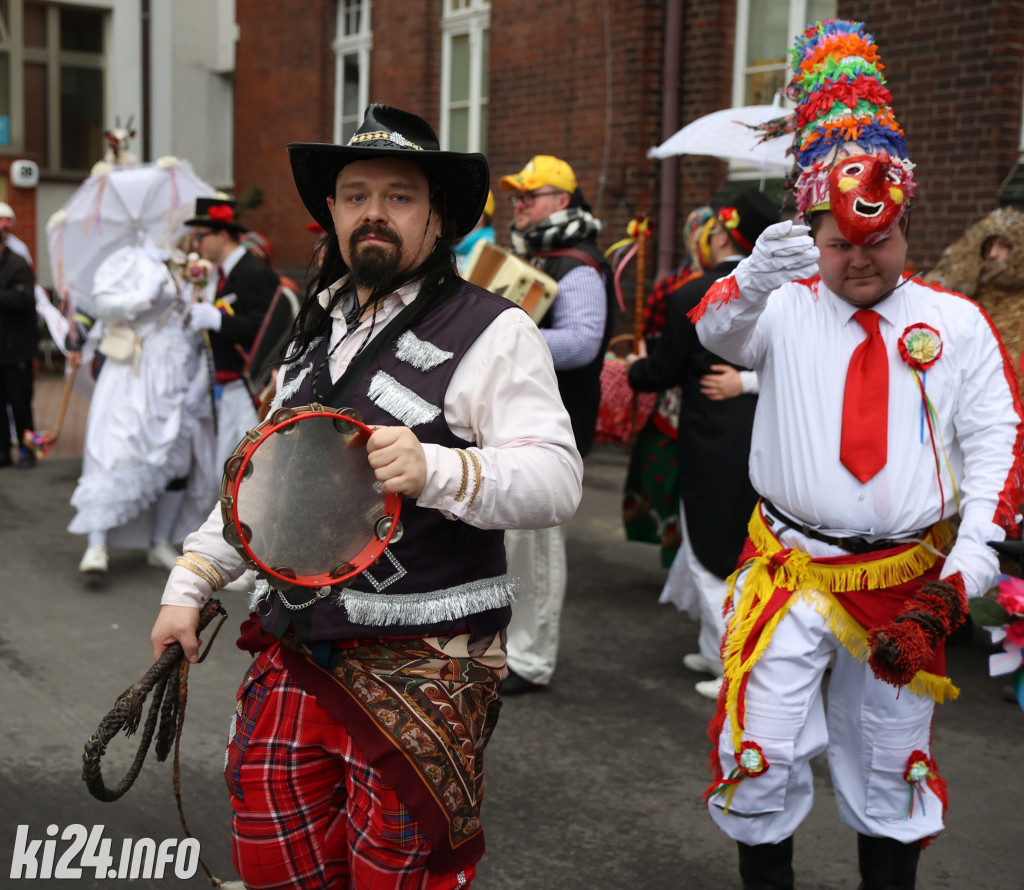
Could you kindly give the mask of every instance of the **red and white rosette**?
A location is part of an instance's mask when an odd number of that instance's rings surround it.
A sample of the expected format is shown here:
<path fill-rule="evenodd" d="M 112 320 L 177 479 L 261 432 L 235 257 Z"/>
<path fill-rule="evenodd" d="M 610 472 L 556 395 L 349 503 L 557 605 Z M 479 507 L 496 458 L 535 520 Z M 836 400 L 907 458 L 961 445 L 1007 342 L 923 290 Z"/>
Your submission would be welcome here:
<path fill-rule="evenodd" d="M 898 347 L 901 358 L 917 371 L 927 371 L 941 356 L 943 345 L 942 338 L 938 330 L 924 323 L 916 323 L 907 327 L 898 341 Z"/>

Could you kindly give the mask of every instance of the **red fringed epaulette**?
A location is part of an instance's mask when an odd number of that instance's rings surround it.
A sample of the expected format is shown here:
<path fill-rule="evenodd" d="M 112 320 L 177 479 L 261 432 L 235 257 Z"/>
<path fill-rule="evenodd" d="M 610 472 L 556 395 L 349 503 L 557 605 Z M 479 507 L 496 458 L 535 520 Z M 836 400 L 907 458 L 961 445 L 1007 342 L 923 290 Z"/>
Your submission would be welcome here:
<path fill-rule="evenodd" d="M 712 304 L 726 303 L 736 299 L 740 296 L 740 289 L 732 275 L 717 281 L 708 289 L 700 303 L 687 313 L 687 317 L 694 325 L 698 322 Z"/>

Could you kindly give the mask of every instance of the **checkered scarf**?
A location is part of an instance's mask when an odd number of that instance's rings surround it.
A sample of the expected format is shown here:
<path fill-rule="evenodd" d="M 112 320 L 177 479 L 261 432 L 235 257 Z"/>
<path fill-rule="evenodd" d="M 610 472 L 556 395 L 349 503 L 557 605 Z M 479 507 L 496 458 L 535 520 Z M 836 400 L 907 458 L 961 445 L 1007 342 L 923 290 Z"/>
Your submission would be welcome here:
<path fill-rule="evenodd" d="M 514 222 L 510 227 L 511 244 L 516 255 L 525 256 L 545 252 L 563 247 L 573 246 L 587 239 L 595 238 L 602 231 L 602 223 L 581 207 L 569 207 L 553 213 L 543 222 L 521 232 L 515 229 Z"/>

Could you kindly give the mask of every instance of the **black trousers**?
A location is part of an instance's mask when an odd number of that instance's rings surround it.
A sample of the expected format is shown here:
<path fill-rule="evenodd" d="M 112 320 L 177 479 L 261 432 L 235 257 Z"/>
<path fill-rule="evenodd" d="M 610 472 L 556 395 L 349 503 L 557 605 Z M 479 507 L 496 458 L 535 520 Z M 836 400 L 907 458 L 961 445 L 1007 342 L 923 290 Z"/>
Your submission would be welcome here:
<path fill-rule="evenodd" d="M 18 448 L 21 444 L 25 430 L 34 429 L 32 410 L 33 382 L 33 369 L 30 361 L 14 364 L 0 364 L 0 426 L 0 442 L 5 442 L 5 447 L 9 450 L 12 444 Z M 10 426 L 6 408 L 9 404 L 17 435 L 17 442 L 10 442 Z"/>

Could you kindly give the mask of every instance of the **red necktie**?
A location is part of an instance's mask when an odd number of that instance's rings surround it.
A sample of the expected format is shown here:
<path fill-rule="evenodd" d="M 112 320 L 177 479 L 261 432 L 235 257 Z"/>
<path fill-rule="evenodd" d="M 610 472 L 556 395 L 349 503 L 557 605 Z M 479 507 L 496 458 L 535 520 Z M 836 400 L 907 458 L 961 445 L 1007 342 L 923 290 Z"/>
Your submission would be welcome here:
<path fill-rule="evenodd" d="M 219 296 L 223 290 L 226 282 L 226 277 L 222 266 L 218 266 L 217 271 L 218 277 L 218 281 L 216 293 Z"/>
<path fill-rule="evenodd" d="M 862 483 L 868 481 L 885 465 L 887 457 L 888 383 L 888 360 L 886 348 L 879 330 L 879 314 L 871 310 L 858 310 L 853 317 L 867 333 L 867 337 L 855 348 L 849 363 L 844 394 L 840 451 L 840 460 Z"/>

